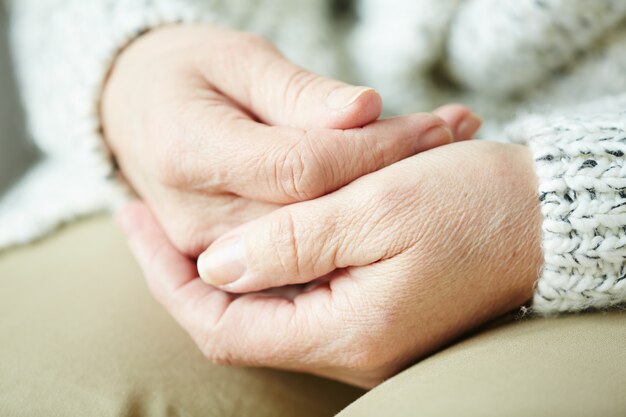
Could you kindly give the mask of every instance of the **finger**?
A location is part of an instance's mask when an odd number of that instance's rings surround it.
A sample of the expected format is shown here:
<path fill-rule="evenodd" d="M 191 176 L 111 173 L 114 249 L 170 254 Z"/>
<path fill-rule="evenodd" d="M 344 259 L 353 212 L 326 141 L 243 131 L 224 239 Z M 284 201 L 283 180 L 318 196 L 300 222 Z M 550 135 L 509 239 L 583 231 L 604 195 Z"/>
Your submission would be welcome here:
<path fill-rule="evenodd" d="M 163 228 L 170 241 L 178 251 L 190 257 L 195 258 L 217 239 L 240 225 L 261 217 L 275 210 L 281 206 L 243 198 L 229 193 L 212 194 L 198 193 L 178 193 L 167 190 L 165 196 L 168 200 L 164 203 L 160 193 L 155 198 L 147 194 L 145 202 L 150 206 Z"/>
<path fill-rule="evenodd" d="M 459 104 L 448 104 L 437 109 L 433 113 L 445 121 L 454 133 L 455 141 L 460 141 L 470 139 L 478 132 L 482 124 L 482 119 L 467 107 Z"/>
<path fill-rule="evenodd" d="M 335 352 L 330 351 L 337 341 L 331 338 L 340 332 L 335 331 L 343 322 L 337 319 L 339 315 L 332 307 L 330 292 L 327 287 L 300 294 L 292 301 L 282 297 L 263 293 L 244 294 L 233 301 L 221 316 L 219 322 L 210 329 L 210 340 L 201 348 L 212 361 L 228 365 L 267 366 L 300 371 L 306 371 L 332 362 Z"/>
<path fill-rule="evenodd" d="M 202 69 L 207 79 L 221 91 L 254 114 L 265 124 L 304 128 L 321 127 L 339 129 L 346 129 L 363 126 L 377 120 L 381 113 L 382 102 L 378 93 L 371 88 L 354 86 L 326 77 L 314 74 L 290 62 L 269 42 L 257 36 L 220 28 L 210 28 L 215 32 L 208 40 L 221 59 L 215 60 L 215 54 L 211 55 Z"/>
<path fill-rule="evenodd" d="M 281 367 L 287 369 L 307 370 L 307 364 L 321 364 L 328 361 L 325 350 L 330 344 L 328 329 L 337 323 L 330 313 L 330 293 L 327 288 L 322 288 L 297 296 L 293 302 L 280 297 L 254 294 L 236 298 L 205 284 L 196 277 L 195 265 L 177 251 L 170 243 L 151 212 L 145 204 L 136 201 L 118 212 L 117 219 L 129 240 L 130 246 L 140 265 L 153 294 L 192 337 L 206 356 L 216 363 Z"/>
<path fill-rule="evenodd" d="M 213 193 L 232 193 L 243 197 L 265 202 L 283 204 L 312 199 L 336 190 L 356 179 L 415 154 L 452 141 L 452 132 L 441 118 L 429 113 L 421 113 L 378 121 L 364 127 L 346 130 L 324 129 L 304 129 L 264 125 L 254 121 L 231 100 L 216 93 L 207 92 L 184 112 L 174 132 L 185 140 L 176 141 L 176 154 L 172 154 L 169 149 L 162 150 L 162 166 L 166 166 L 167 176 L 163 179 L 175 188 L 195 188 Z"/>
<path fill-rule="evenodd" d="M 138 201 L 129 204 L 117 213 L 116 218 L 128 240 L 129 246 L 140 266 L 152 294 L 189 333 L 196 337 L 204 333 L 206 326 L 210 326 L 217 322 L 233 299 L 229 295 L 205 284 L 197 278 L 197 271 L 194 263 L 175 249 L 168 239 L 163 230 L 150 210 L 144 203 Z"/>
<path fill-rule="evenodd" d="M 284 204 L 312 199 L 336 190 L 356 179 L 420 152 L 452 142 L 452 134 L 444 121 L 434 115 L 424 113 L 378 121 L 363 128 L 344 130 L 317 129 L 303 130 L 292 128 L 270 127 L 242 118 L 221 125 L 222 130 L 215 133 L 205 133 L 221 139 L 221 143 L 215 145 L 218 150 L 207 154 L 201 143 L 198 150 L 190 152 L 196 160 L 196 177 L 202 178 L 208 164 L 221 180 L 222 189 L 213 190 L 233 193 L 247 198 L 274 203 Z"/>
<path fill-rule="evenodd" d="M 187 262 L 185 258 L 174 249 L 150 209 L 142 201 L 134 201 L 124 207 L 116 213 L 116 219 L 126 236 L 130 248 L 149 281 L 151 289 L 155 289 L 160 293 L 168 293 L 174 291 L 195 277 L 197 273 L 193 263 Z"/>
<path fill-rule="evenodd" d="M 306 283 L 326 275 L 338 268 L 368 265 L 394 255 L 403 250 L 404 239 L 394 239 L 394 219 L 386 214 L 390 209 L 374 208 L 371 202 L 379 200 L 373 197 L 382 187 L 371 175 L 366 183 L 359 182 L 329 195 L 310 201 L 287 206 L 234 230 L 211 245 L 198 259 L 198 270 L 203 280 L 231 292 L 247 292 L 293 284 Z M 393 206 L 403 202 L 387 202 Z"/>

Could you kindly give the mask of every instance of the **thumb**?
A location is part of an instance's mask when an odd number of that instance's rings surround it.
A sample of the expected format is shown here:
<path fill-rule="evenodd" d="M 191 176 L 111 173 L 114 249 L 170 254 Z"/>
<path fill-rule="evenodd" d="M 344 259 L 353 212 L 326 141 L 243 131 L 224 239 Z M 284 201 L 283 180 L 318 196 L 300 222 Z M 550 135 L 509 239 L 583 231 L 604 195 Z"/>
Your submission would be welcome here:
<path fill-rule="evenodd" d="M 282 58 L 278 58 L 274 71 L 267 75 L 266 79 L 254 86 L 251 93 L 258 103 L 266 109 L 270 124 L 289 126 L 303 128 L 315 128 L 350 129 L 365 126 L 375 121 L 380 117 L 382 109 L 382 100 L 379 94 L 372 88 L 359 86 L 355 86 L 309 72 Z"/>
<path fill-rule="evenodd" d="M 367 265 L 377 261 L 388 255 L 388 244 L 378 239 L 376 243 L 362 237 L 368 236 L 368 225 L 360 224 L 354 208 L 364 196 L 362 189 L 357 192 L 343 189 L 337 192 L 318 199 L 286 206 L 248 224 L 241 226 L 215 242 L 198 259 L 198 271 L 203 281 L 230 292 L 251 292 L 293 284 L 306 283 L 325 276 L 338 268 Z M 376 223 L 379 228 L 386 219 Z"/>
<path fill-rule="evenodd" d="M 222 61 L 229 64 L 216 65 L 215 63 L 203 67 L 206 78 L 223 92 L 251 112 L 263 122 L 270 125 L 309 128 L 349 129 L 364 126 L 378 119 L 382 109 L 382 101 L 378 93 L 372 88 L 354 86 L 310 72 L 289 61 L 268 41 L 255 35 L 218 28 L 211 30 L 222 32 L 211 38 L 217 45 Z"/>

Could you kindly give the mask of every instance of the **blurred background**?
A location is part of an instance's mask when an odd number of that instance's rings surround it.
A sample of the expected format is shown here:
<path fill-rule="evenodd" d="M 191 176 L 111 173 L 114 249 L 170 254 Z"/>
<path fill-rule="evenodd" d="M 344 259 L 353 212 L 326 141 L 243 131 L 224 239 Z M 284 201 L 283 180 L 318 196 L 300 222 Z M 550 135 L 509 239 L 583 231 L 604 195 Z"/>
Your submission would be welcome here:
<path fill-rule="evenodd" d="M 18 99 L 10 57 L 8 39 L 8 26 L 5 11 L 2 6 L 4 2 L 0 1 L 0 195 L 6 191 L 15 180 L 19 178 L 38 157 L 37 151 L 32 143 L 27 140 L 25 132 L 23 114 Z"/>

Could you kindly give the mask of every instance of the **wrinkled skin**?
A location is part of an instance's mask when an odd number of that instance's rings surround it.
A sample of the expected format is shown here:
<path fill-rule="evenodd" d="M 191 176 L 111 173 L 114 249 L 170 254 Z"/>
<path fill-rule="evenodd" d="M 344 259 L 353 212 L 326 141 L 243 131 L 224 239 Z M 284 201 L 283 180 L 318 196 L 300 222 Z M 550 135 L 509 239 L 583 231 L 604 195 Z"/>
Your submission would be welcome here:
<path fill-rule="evenodd" d="M 206 285 L 198 276 L 197 266 L 173 246 L 145 203 L 133 203 L 118 216 L 154 295 L 190 334 L 206 356 L 217 363 L 273 367 L 313 373 L 369 388 L 473 328 L 523 304 L 531 297 L 534 281 L 541 266 L 540 229 L 541 218 L 536 197 L 536 180 L 529 150 L 522 146 L 482 141 L 471 141 L 448 145 L 409 158 L 368 175 L 335 192 L 315 200 L 292 204 L 241 226 L 219 239 L 200 259 L 199 270 L 205 280 L 217 286 Z M 311 282 L 318 284 L 295 288 L 295 297 L 248 292 Z M 234 261 L 243 263 L 243 270 L 230 268 L 230 277 L 221 268 Z M 210 257 L 210 253 L 216 249 L 239 256 Z"/>
<path fill-rule="evenodd" d="M 173 26 L 149 32 L 131 44 L 119 57 L 105 86 L 101 109 L 104 133 L 126 179 L 151 208 L 176 248 L 187 255 L 196 256 L 218 237 L 236 226 L 266 214 L 285 204 L 312 199 L 333 191 L 364 175 L 425 150 L 457 140 L 471 138 L 481 123 L 466 107 L 452 104 L 437 110 L 434 114 L 418 114 L 378 121 L 382 105 L 380 96 L 372 89 L 352 86 L 310 73 L 288 61 L 266 40 L 249 34 L 205 26 Z"/>

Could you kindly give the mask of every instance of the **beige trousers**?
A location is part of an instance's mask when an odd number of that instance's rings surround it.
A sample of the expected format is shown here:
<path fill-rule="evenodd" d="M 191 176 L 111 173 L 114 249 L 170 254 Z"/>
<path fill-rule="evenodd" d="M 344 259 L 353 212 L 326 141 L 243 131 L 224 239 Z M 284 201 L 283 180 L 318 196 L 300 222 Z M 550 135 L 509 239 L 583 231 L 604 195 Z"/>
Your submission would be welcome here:
<path fill-rule="evenodd" d="M 100 217 L 76 223 L 42 242 L 0 254 L 0 416 L 233 416 L 238 417 L 331 416 L 341 411 L 340 417 L 389 416 L 626 416 L 626 314 L 618 312 L 520 321 L 509 319 L 485 329 L 405 371 L 368 393 L 345 385 L 303 375 L 270 370 L 217 367 L 205 360 L 184 332 L 152 299 L 121 235 L 108 217 Z"/>

